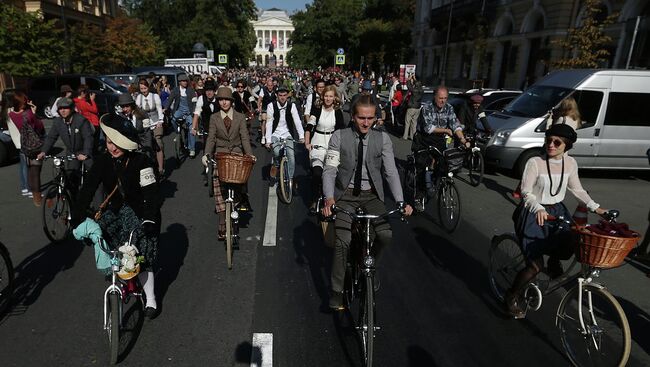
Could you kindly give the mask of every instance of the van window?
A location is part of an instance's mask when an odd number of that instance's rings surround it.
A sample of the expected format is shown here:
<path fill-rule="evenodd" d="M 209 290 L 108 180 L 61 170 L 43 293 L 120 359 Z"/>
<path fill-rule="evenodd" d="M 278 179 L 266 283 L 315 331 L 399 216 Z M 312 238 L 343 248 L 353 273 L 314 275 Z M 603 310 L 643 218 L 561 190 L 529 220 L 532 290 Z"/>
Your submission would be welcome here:
<path fill-rule="evenodd" d="M 591 127 L 595 124 L 599 113 L 603 97 L 603 92 L 586 90 L 578 90 L 572 95 L 577 103 L 582 120 L 582 124 L 581 128 Z"/>
<path fill-rule="evenodd" d="M 540 117 L 544 115 L 555 106 L 571 92 L 571 89 L 551 86 L 540 86 L 534 85 L 505 107 L 504 112 L 511 115 L 525 117 Z"/>
<path fill-rule="evenodd" d="M 624 126 L 650 126 L 650 119 L 644 107 L 650 105 L 650 94 L 646 93 L 632 93 L 610 92 L 609 99 L 605 121 L 605 125 Z"/>
<path fill-rule="evenodd" d="M 54 78 L 55 77 L 48 77 L 46 78 L 36 79 L 32 84 L 30 90 L 39 91 L 58 91 L 55 85 Z"/>
<path fill-rule="evenodd" d="M 90 90 L 96 91 L 100 91 L 103 85 L 103 83 L 96 79 L 87 77 L 85 79 L 86 84 Z"/>
<path fill-rule="evenodd" d="M 68 85 L 75 91 L 77 90 L 81 83 L 80 82 L 80 77 L 70 76 L 62 76 L 57 78 L 57 83 L 58 87 L 57 90 L 62 85 Z"/>

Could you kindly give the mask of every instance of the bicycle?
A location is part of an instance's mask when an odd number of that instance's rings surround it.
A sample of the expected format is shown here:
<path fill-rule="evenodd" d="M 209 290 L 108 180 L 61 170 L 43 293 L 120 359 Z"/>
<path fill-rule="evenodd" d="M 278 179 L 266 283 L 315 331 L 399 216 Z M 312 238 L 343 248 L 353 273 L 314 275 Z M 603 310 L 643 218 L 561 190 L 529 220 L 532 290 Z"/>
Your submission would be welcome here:
<path fill-rule="evenodd" d="M 429 199 L 429 190 L 433 196 L 437 193 L 437 204 L 438 214 L 442 226 L 448 233 L 452 233 L 457 227 L 460 221 L 461 209 L 460 195 L 453 179 L 454 173 L 459 169 L 460 165 L 457 157 L 451 157 L 449 153 L 445 154 L 432 145 L 426 148 L 418 150 L 407 156 L 404 175 L 407 194 L 414 207 L 417 212 L 423 212 Z M 437 174 L 437 180 L 431 179 L 431 189 L 422 188 L 418 187 L 418 168 L 416 164 L 416 156 L 426 153 L 435 155 L 435 164 L 432 168 L 430 164 L 424 168 L 424 173 L 425 177 L 429 175 L 433 176 Z M 452 153 L 458 155 L 458 148 L 444 150 Z"/>
<path fill-rule="evenodd" d="M 14 282 L 14 270 L 8 249 L 6 247 L 1 241 L 0 243 L 0 315 L 3 315 L 8 308 L 11 302 L 11 296 L 13 292 Z"/>
<path fill-rule="evenodd" d="M 227 263 L 228 269 L 231 270 L 233 263 L 233 249 L 239 247 L 239 228 L 238 224 L 239 220 L 239 202 L 235 202 L 235 188 L 234 184 L 224 182 L 220 182 L 222 189 L 222 193 L 225 190 L 227 194 L 224 199 L 226 210 L 225 216 L 226 224 L 225 223 L 226 230 L 225 239 Z M 213 159 L 208 157 L 208 166 L 207 171 L 209 175 L 207 180 L 212 182 L 211 178 L 218 179 L 218 177 L 214 177 L 214 166 L 218 163 Z M 214 185 L 210 182 L 209 186 L 214 190 Z M 214 195 L 213 190 L 210 196 Z"/>
<path fill-rule="evenodd" d="M 610 366 L 624 366 L 629 358 L 631 343 L 629 323 L 619 303 L 603 285 L 594 281 L 603 269 L 584 263 L 578 273 L 570 275 L 577 261 L 574 256 L 568 269 L 554 281 L 546 276 L 547 269 L 543 269 L 539 276 L 528 285 L 523 293 L 525 312 L 529 310 L 537 311 L 541 308 L 544 297 L 573 282 L 578 281 L 563 297 L 557 309 L 555 324 L 560 332 L 562 345 L 568 358 L 574 366 L 591 366 L 595 364 Z M 515 277 L 525 266 L 524 259 L 517 237 L 513 232 L 492 237 L 489 253 L 489 279 L 492 292 L 499 301 L 503 303 L 506 290 L 511 286 Z M 549 216 L 549 221 L 546 225 L 569 225 L 572 223 L 562 217 Z M 611 209 L 605 216 L 611 222 L 615 222 L 620 212 Z"/>
<path fill-rule="evenodd" d="M 280 138 L 277 142 L 273 144 L 273 147 L 280 145 L 280 149 L 278 158 L 276 158 L 280 161 L 279 168 L 279 179 L 278 190 L 280 194 L 279 196 L 282 201 L 286 204 L 290 204 L 292 200 L 293 196 L 293 178 L 289 176 L 289 165 L 286 150 L 289 149 L 294 149 L 294 147 L 287 144 L 288 139 Z"/>
<path fill-rule="evenodd" d="M 48 239 L 55 243 L 62 241 L 68 237 L 72 231 L 71 224 L 72 215 L 71 211 L 72 195 L 68 185 L 68 178 L 65 169 L 65 161 L 73 161 L 77 159 L 73 154 L 67 156 L 45 156 L 42 160 L 52 159 L 56 174 L 52 181 L 54 185 L 49 188 L 44 197 L 42 208 L 42 215 L 43 229 Z M 84 174 L 84 166 L 82 161 L 80 188 L 83 184 Z"/>
<path fill-rule="evenodd" d="M 469 181 L 470 185 L 476 187 L 480 185 L 482 181 L 484 173 L 484 159 L 481 150 L 477 144 L 480 141 L 485 139 L 477 133 L 475 136 L 466 135 L 466 139 L 470 144 L 470 148 L 465 150 L 464 163 L 463 165 L 467 168 Z"/>
<path fill-rule="evenodd" d="M 189 131 L 186 120 L 186 115 L 174 119 L 176 127 L 176 135 L 173 140 L 174 144 L 174 151 L 176 160 L 180 165 L 182 158 L 189 156 L 189 151 L 187 147 L 187 135 Z"/>
<path fill-rule="evenodd" d="M 375 258 L 372 252 L 374 241 L 371 237 L 371 223 L 386 218 L 399 211 L 404 222 L 404 208 L 400 207 L 380 215 L 367 214 L 363 208 L 357 208 L 354 213 L 333 205 L 332 213 L 344 213 L 352 219 L 352 237 L 344 281 L 344 301 L 353 319 L 352 310 L 355 304 L 355 299 L 358 299 L 358 318 L 354 321 L 361 340 L 364 366 L 369 367 L 373 366 L 373 356 L 375 332 L 381 329 L 376 323 L 375 282 Z M 327 220 L 334 221 L 334 215 Z"/>

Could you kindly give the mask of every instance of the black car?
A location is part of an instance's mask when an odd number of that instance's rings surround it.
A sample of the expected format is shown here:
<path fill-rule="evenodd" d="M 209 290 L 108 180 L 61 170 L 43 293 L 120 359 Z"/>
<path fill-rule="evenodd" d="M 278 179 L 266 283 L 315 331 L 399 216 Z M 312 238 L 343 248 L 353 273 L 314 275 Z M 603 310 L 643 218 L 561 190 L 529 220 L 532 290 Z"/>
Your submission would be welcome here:
<path fill-rule="evenodd" d="M 112 79 L 94 75 L 72 74 L 66 74 L 62 75 L 53 75 L 37 77 L 30 81 L 28 92 L 29 97 L 37 107 L 37 116 L 46 117 L 45 108 L 51 107 L 56 98 L 60 96 L 60 87 L 63 85 L 69 85 L 74 91 L 82 84 L 87 85 L 90 91 L 96 93 L 95 101 L 98 108 L 99 115 L 111 112 L 119 94 L 124 93 L 125 88 L 115 83 Z"/>

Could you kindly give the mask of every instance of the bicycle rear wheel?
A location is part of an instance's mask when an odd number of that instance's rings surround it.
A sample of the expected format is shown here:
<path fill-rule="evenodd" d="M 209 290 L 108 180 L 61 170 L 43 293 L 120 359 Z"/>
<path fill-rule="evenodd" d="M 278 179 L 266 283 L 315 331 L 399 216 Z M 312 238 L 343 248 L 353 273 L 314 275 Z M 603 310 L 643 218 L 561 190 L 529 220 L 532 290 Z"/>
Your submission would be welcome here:
<path fill-rule="evenodd" d="M 110 364 L 113 365 L 117 363 L 119 355 L 120 320 L 121 317 L 120 312 L 120 305 L 121 299 L 117 292 L 109 293 L 108 300 L 109 304 L 108 311 L 109 309 L 108 322 L 108 330 L 107 328 L 110 353 Z"/>
<path fill-rule="evenodd" d="M 43 229 L 48 239 L 53 242 L 59 242 L 67 238 L 71 231 L 71 200 L 68 192 L 59 193 L 57 186 L 50 188 L 45 196 L 42 205 L 42 213 Z"/>
<path fill-rule="evenodd" d="M 13 290 L 14 274 L 13 266 L 8 251 L 4 245 L 0 242 L 0 315 L 2 315 L 8 307 L 9 307 Z"/>
<path fill-rule="evenodd" d="M 232 229 L 233 224 L 231 216 L 232 210 L 232 202 L 226 202 L 226 240 L 226 253 L 227 259 L 228 269 L 232 269 L 232 261 L 233 239 L 233 227 Z"/>
<path fill-rule="evenodd" d="M 208 167 L 206 171 L 206 178 L 208 185 L 208 193 L 209 197 L 213 197 L 214 195 L 214 180 L 216 179 L 214 176 L 214 167 L 212 164 L 208 164 Z"/>
<path fill-rule="evenodd" d="M 374 280 L 372 275 L 365 275 L 365 282 L 361 300 L 359 322 L 359 330 L 361 338 L 363 351 L 364 363 L 364 367 L 371 367 L 373 363 L 374 335 L 375 329 L 375 314 L 374 291 Z"/>
<path fill-rule="evenodd" d="M 561 340 L 567 356 L 574 366 L 625 366 L 629 357 L 631 346 L 631 338 L 629 324 L 620 304 L 607 290 L 596 284 L 582 284 L 582 299 L 580 303 L 578 299 L 579 285 L 574 286 L 563 298 L 558 308 L 556 319 L 556 324 L 561 334 Z M 582 310 L 583 330 L 578 312 L 579 308 Z"/>
<path fill-rule="evenodd" d="M 293 181 L 289 174 L 289 167 L 287 158 L 283 157 L 280 162 L 280 169 L 279 167 L 280 174 L 280 178 L 278 187 L 280 191 L 280 197 L 282 201 L 286 204 L 290 204 L 292 200 L 293 194 L 292 187 Z"/>
<path fill-rule="evenodd" d="M 482 181 L 484 172 L 484 163 L 482 155 L 480 152 L 476 151 L 471 153 L 468 160 L 468 167 L 469 173 L 468 171 L 469 180 L 470 184 L 475 187 L 479 185 Z"/>
<path fill-rule="evenodd" d="M 520 248 L 517 240 L 513 234 L 503 234 L 493 238 L 489 252 L 489 275 L 490 287 L 494 295 L 500 302 L 504 302 L 505 293 L 512 285 L 515 277 L 525 266 L 525 260 Z"/>
<path fill-rule="evenodd" d="M 449 233 L 453 232 L 457 227 L 460 221 L 460 215 L 461 205 L 459 193 L 452 179 L 442 178 L 441 186 L 438 192 L 438 213 L 442 227 Z"/>

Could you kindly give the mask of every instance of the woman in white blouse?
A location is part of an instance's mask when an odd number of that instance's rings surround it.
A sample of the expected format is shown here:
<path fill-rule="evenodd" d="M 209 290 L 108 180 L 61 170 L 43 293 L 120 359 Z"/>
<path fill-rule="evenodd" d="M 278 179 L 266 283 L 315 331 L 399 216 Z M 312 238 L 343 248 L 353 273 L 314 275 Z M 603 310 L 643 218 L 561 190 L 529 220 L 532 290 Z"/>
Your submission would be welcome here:
<path fill-rule="evenodd" d="M 323 97 L 318 99 L 315 105 L 311 108 L 310 115 L 305 133 L 305 147 L 309 152 L 312 171 L 312 190 L 313 198 L 312 209 L 317 201 L 322 194 L 322 175 L 325 158 L 330 138 L 334 131 L 346 127 L 341 107 L 341 100 L 334 85 L 325 86 L 323 93 Z"/>
<path fill-rule="evenodd" d="M 573 194 L 579 202 L 587 206 L 590 211 L 602 215 L 607 211 L 598 205 L 582 187 L 578 174 L 578 166 L 574 158 L 565 153 L 571 149 L 577 138 L 575 130 L 567 124 L 554 124 L 546 131 L 545 156 L 531 158 L 526 164 L 521 183 L 522 202 L 513 215 L 515 227 L 526 261 L 527 266 L 517 274 L 511 288 L 506 295 L 506 305 L 509 312 L 516 318 L 522 318 L 524 314 L 520 299 L 520 294 L 524 287 L 544 268 L 543 255 L 549 255 L 547 270 L 551 279 L 562 274 L 560 259 L 570 257 L 573 252 L 574 239 L 568 226 L 545 226 L 549 215 L 567 218 L 571 216 L 563 202 L 567 190 Z"/>

